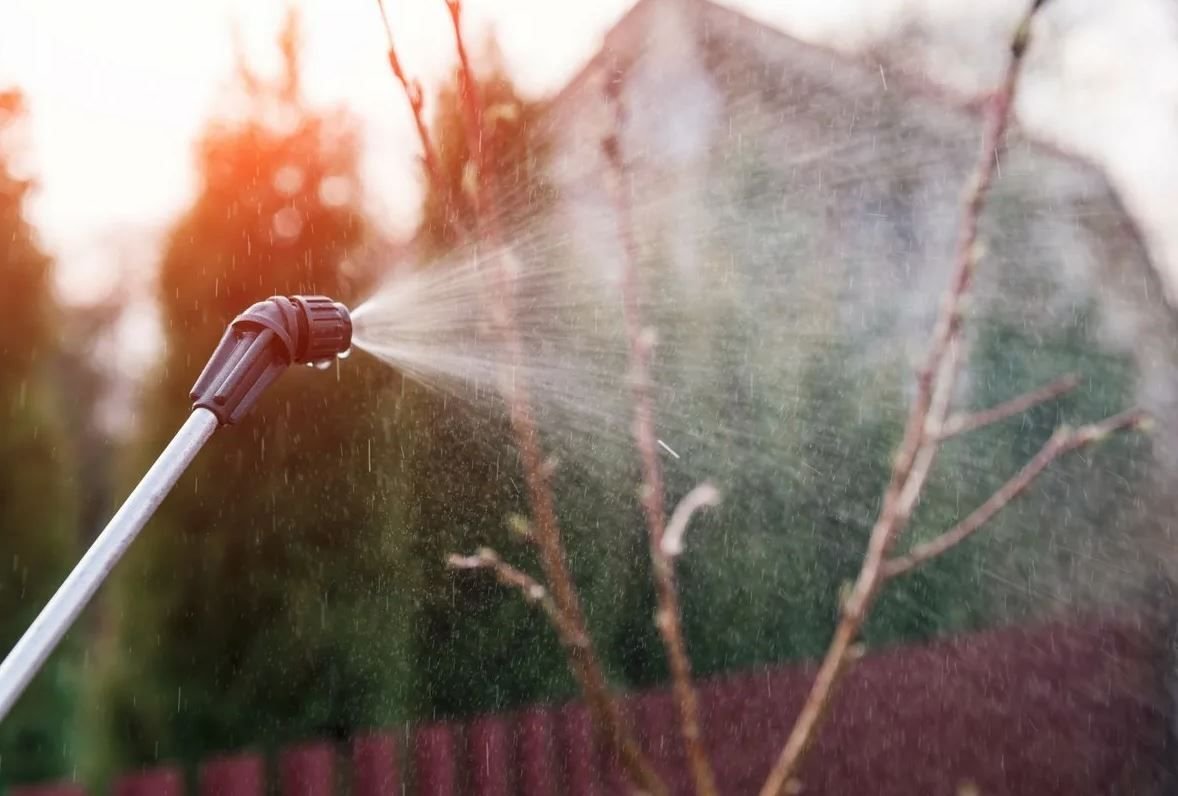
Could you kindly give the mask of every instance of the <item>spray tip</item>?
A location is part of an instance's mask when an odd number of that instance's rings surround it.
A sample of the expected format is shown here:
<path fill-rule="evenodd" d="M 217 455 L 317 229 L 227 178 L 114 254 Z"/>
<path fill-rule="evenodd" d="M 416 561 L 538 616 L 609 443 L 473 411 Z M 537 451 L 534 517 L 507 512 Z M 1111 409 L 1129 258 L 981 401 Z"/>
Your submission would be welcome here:
<path fill-rule="evenodd" d="M 343 304 L 321 296 L 295 296 L 288 300 L 298 308 L 300 315 L 299 326 L 306 331 L 293 350 L 293 362 L 300 363 L 330 361 L 350 349 L 353 331 L 353 326 L 349 310 Z M 269 302 L 283 300 L 276 298 Z"/>
<path fill-rule="evenodd" d="M 323 296 L 272 297 L 254 305 L 232 322 L 191 392 L 194 408 L 204 408 L 214 413 L 222 424 L 236 424 L 249 412 L 265 390 L 292 364 L 329 362 L 350 351 L 353 329 L 351 314 L 345 305 Z"/>

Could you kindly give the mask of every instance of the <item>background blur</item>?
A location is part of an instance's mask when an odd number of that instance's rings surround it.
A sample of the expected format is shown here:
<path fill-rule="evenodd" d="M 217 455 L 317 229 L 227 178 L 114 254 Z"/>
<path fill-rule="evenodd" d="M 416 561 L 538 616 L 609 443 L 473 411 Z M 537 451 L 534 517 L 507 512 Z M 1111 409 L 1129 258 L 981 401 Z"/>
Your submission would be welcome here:
<path fill-rule="evenodd" d="M 725 505 L 701 522 L 682 569 L 688 647 L 702 676 L 813 657 L 825 649 L 843 582 L 854 574 L 901 426 L 909 363 L 927 334 L 951 249 L 957 200 L 979 136 L 970 101 L 996 80 L 1019 3 L 807 2 L 664 0 L 578 4 L 470 1 L 467 17 L 485 95 L 500 112 L 484 131 L 495 176 L 509 196 L 504 220 L 561 317 L 525 316 L 528 338 L 576 373 L 541 407 L 548 444 L 560 455 L 556 496 L 599 649 L 616 684 L 640 688 L 665 679 L 627 443 L 618 307 L 608 302 L 617 256 L 598 145 L 612 125 L 601 95 L 606 81 L 620 81 L 630 112 L 623 132 L 659 342 L 660 431 L 677 453 L 667 464 L 670 493 L 681 494 L 705 475 L 724 486 Z M 0 648 L 10 647 L 188 412 L 186 393 L 229 320 L 254 301 L 275 294 L 323 292 L 356 306 L 404 269 L 454 264 L 468 149 L 457 104 L 451 36 L 441 0 L 390 4 L 402 64 L 422 80 L 446 188 L 426 186 L 407 107 L 389 70 L 375 2 L 64 3 L 16 0 L 0 11 Z M 311 738 L 344 739 L 359 729 L 565 700 L 575 692 L 544 619 L 490 581 L 444 570 L 444 555 L 488 543 L 526 565 L 531 552 L 509 529 L 526 509 L 502 416 L 465 397 L 427 389 L 360 353 L 330 372 L 289 373 L 246 424 L 214 439 L 0 733 L 0 785 L 72 777 L 99 784 L 123 769 Z M 1120 439 L 1060 464 L 986 536 L 892 589 L 872 620 L 867 640 L 881 646 L 1045 618 L 1169 616 L 1178 417 L 1178 225 L 1178 9 L 1162 0 L 1113 4 L 1059 0 L 1041 18 L 992 212 L 966 402 L 985 407 L 1074 369 L 1087 378 L 1081 391 L 977 435 L 949 453 L 917 520 L 917 536 L 952 525 L 1032 455 L 1060 422 L 1083 423 L 1140 403 L 1159 416 L 1155 435 Z"/>

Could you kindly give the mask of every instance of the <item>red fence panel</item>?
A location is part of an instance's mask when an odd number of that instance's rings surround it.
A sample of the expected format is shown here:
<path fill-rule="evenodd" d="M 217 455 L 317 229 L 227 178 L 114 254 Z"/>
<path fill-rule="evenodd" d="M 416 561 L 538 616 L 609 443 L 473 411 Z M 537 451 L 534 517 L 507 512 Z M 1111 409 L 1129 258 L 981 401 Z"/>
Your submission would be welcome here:
<path fill-rule="evenodd" d="M 589 710 L 581 704 L 569 704 L 557 711 L 555 741 L 562 777 L 562 792 L 574 796 L 595 796 L 599 793 L 598 780 L 597 750 Z"/>
<path fill-rule="evenodd" d="M 403 783 L 400 767 L 399 745 L 396 737 L 389 735 L 373 735 L 358 737 L 353 743 L 352 760 L 353 769 L 352 786 L 353 796 L 401 796 L 403 792 Z"/>
<path fill-rule="evenodd" d="M 335 750 L 331 745 L 323 743 L 305 745 L 289 749 L 282 753 L 279 767 L 281 790 L 282 796 L 332 796 L 334 790 L 335 762 Z"/>
<path fill-rule="evenodd" d="M 673 793 L 690 793 L 694 790 L 681 733 L 678 709 L 670 691 L 661 690 L 635 696 L 630 701 L 637 720 L 637 729 L 641 745 L 649 756 L 652 763 Z"/>
<path fill-rule="evenodd" d="M 255 755 L 222 758 L 211 761 L 202 766 L 200 776 L 200 796 L 262 796 L 265 790 L 265 763 L 262 757 Z"/>
<path fill-rule="evenodd" d="M 8 796 L 86 796 L 86 790 L 80 785 L 69 783 L 28 786 L 20 786 L 7 789 Z"/>
<path fill-rule="evenodd" d="M 630 781 L 625 774 L 622 761 L 603 744 L 598 744 L 597 753 L 598 768 L 604 791 L 611 794 L 629 793 L 633 790 Z M 637 712 L 633 698 L 620 698 L 618 702 L 618 709 L 624 720 L 630 723 L 631 728 L 636 726 Z"/>
<path fill-rule="evenodd" d="M 125 775 L 116 780 L 111 790 L 112 796 L 183 796 L 185 790 L 183 772 L 177 767 L 166 767 Z"/>
<path fill-rule="evenodd" d="M 847 673 L 801 773 L 802 784 L 809 793 L 952 793 L 968 786 L 986 793 L 1071 795 L 1174 792 L 1178 771 L 1170 753 L 1172 708 L 1163 686 L 1166 659 L 1156 636 L 1132 626 L 1095 622 L 1084 625 L 1048 625 L 999 629 L 925 645 L 880 650 L 863 659 Z M 485 717 L 470 724 L 441 723 L 419 728 L 412 738 L 413 791 L 424 796 L 455 796 L 460 790 L 484 796 L 519 793 L 523 796 L 599 796 L 629 790 L 616 761 L 609 760 L 594 741 L 587 709 L 579 703 L 552 710 L 540 708 L 511 717 Z M 717 678 L 699 685 L 703 729 L 724 793 L 757 792 L 811 684 L 814 667 L 776 667 Z M 643 745 L 674 793 L 688 792 L 689 784 L 673 697 L 664 689 L 623 700 L 619 707 L 633 719 Z M 356 796 L 401 796 L 406 792 L 398 736 L 378 734 L 356 739 L 352 749 L 352 793 Z M 279 757 L 278 770 L 283 796 L 330 796 L 334 791 L 336 759 L 331 745 L 315 744 L 290 749 Z M 254 754 L 209 761 L 200 769 L 200 796 L 262 796 L 279 788 L 267 785 L 265 758 Z M 163 768 L 121 777 L 112 788 L 113 796 L 183 796 L 185 780 L 178 768 Z M 81 785 L 10 788 L 10 796 L 86 796 Z"/>
<path fill-rule="evenodd" d="M 453 731 L 450 724 L 434 724 L 419 728 L 414 736 L 414 776 L 416 791 L 419 796 L 454 796 L 457 792 L 457 778 Z"/>
<path fill-rule="evenodd" d="M 952 793 L 973 788 L 982 793 L 1027 794 L 1053 793 L 1084 794 L 1169 792 L 1160 784 L 1173 778 L 1162 766 L 1167 740 L 1154 652 L 1144 634 L 1095 623 L 1087 627 L 1046 626 L 995 630 L 927 645 L 880 650 L 859 662 L 845 677 L 800 775 L 806 793 Z M 714 748 L 718 778 L 727 793 L 756 792 L 811 684 L 813 668 L 780 667 L 718 679 L 704 687 L 705 731 Z"/>
<path fill-rule="evenodd" d="M 548 708 L 537 708 L 522 712 L 518 727 L 518 767 L 520 779 L 520 793 L 524 796 L 554 796 L 558 792 L 556 770 L 553 758 L 553 740 L 555 722 L 552 714 Z"/>
<path fill-rule="evenodd" d="M 469 727 L 467 739 L 468 767 L 471 779 L 470 792 L 479 796 L 507 796 L 511 792 L 510 727 L 506 720 L 500 717 L 486 716 L 475 720 Z"/>

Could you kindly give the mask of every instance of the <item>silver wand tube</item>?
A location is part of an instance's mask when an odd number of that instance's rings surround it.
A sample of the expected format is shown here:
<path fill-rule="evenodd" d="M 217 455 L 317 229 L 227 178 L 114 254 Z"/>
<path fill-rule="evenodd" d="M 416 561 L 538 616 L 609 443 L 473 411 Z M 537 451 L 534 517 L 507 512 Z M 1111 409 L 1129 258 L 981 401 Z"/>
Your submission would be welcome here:
<path fill-rule="evenodd" d="M 210 439 L 220 424 L 216 415 L 207 409 L 197 408 L 98 537 L 0 666 L 0 722 L 5 717 L 141 530 L 153 515 L 200 450 Z"/>
<path fill-rule="evenodd" d="M 219 426 L 239 423 L 249 412 L 266 389 L 292 364 L 327 362 L 349 350 L 353 331 L 350 313 L 344 305 L 323 296 L 274 297 L 254 305 L 232 322 L 190 393 L 194 409 L 187 421 L 0 666 L 0 722 L 3 720 L 130 545 Z"/>

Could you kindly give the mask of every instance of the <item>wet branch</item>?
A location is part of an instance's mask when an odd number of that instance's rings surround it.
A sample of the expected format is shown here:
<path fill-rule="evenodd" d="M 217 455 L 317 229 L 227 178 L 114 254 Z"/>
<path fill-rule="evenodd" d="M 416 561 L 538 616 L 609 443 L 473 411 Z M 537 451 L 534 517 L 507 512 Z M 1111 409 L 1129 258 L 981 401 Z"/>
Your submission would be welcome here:
<path fill-rule="evenodd" d="M 643 755 L 627 722 L 612 696 L 588 634 L 579 599 L 569 571 L 549 482 L 549 469 L 541 448 L 527 387 L 511 377 L 513 371 L 519 371 L 523 352 L 511 309 L 510 270 L 512 266 L 504 252 L 502 234 L 492 213 L 489 224 L 482 224 L 486 211 L 494 209 L 494 191 L 485 184 L 481 101 L 462 34 L 460 1 L 447 0 L 460 64 L 459 79 L 465 131 L 469 144 L 473 179 L 463 178 L 464 189 L 474 208 L 476 225 L 486 228 L 493 253 L 492 286 L 487 304 L 509 354 L 509 366 L 500 368 L 500 388 L 506 404 L 522 462 L 533 518 L 529 526 L 530 538 L 539 551 L 542 568 L 550 587 L 540 596 L 541 583 L 501 561 L 493 551 L 482 551 L 471 557 L 451 557 L 451 567 L 491 569 L 502 583 L 521 589 L 525 597 L 540 605 L 554 623 L 566 652 L 571 670 L 586 698 L 598 735 L 641 791 L 655 795 L 666 793 L 666 788 Z M 424 119 L 420 84 L 407 79 L 397 56 L 383 2 L 378 1 L 389 44 L 389 62 L 410 103 L 423 152 L 422 161 L 431 184 L 443 196 L 451 195 L 442 177 L 432 138 Z M 479 229 L 460 228 L 478 243 Z"/>
<path fill-rule="evenodd" d="M 943 440 L 991 425 L 1016 415 L 1061 396 L 1079 386 L 1081 379 L 1077 374 L 1068 374 L 1040 388 L 1004 402 L 987 410 L 974 413 L 964 413 L 951 416 L 941 430 L 939 437 Z"/>
<path fill-rule="evenodd" d="M 471 64 L 462 29 L 462 0 L 445 0 L 452 25 L 456 51 L 459 61 L 458 86 L 462 104 L 464 126 L 473 170 L 473 180 L 464 179 L 463 184 L 473 205 L 476 223 L 483 221 L 484 210 L 495 211 L 494 196 L 486 197 L 486 192 L 494 190 L 487 185 L 484 140 L 484 104 Z"/>
<path fill-rule="evenodd" d="M 571 626 L 553 601 L 546 588 L 531 576 L 503 560 L 496 551 L 488 547 L 480 547 L 473 555 L 463 556 L 455 554 L 448 557 L 447 564 L 453 570 L 487 570 L 493 573 L 495 577 L 502 585 L 516 589 L 526 601 L 540 607 L 548 617 L 557 631 L 563 644 L 571 646 L 585 646 L 586 640 L 578 634 L 577 629 Z"/>
<path fill-rule="evenodd" d="M 392 30 L 383 0 L 377 1 L 388 44 L 387 56 L 392 72 L 401 85 L 410 107 L 413 116 L 422 150 L 421 159 L 429 181 L 438 189 L 445 188 L 441 178 L 437 158 L 430 134 L 424 118 L 424 101 L 422 88 L 418 81 L 408 79 L 402 67 L 396 49 Z"/>
<path fill-rule="evenodd" d="M 692 680 L 692 670 L 682 630 L 681 611 L 672 556 L 664 548 L 666 530 L 665 487 L 655 428 L 654 396 L 650 365 L 656 340 L 655 329 L 643 325 L 636 244 L 630 201 L 632 194 L 631 175 L 623 160 L 620 141 L 624 112 L 617 86 L 611 83 L 606 92 L 615 114 L 615 129 L 601 144 L 610 172 L 615 217 L 622 247 L 621 266 L 621 286 L 625 332 L 629 343 L 630 383 L 633 405 L 632 434 L 640 460 L 642 477 L 640 496 L 647 527 L 649 551 L 657 600 L 656 625 L 662 638 L 672 678 L 672 687 L 682 735 L 695 791 L 700 796 L 714 796 L 718 793 L 713 769 L 705 744 L 699 717 L 698 699 Z M 681 545 L 683 529 L 678 527 L 673 541 L 676 548 Z M 687 518 L 683 516 L 681 524 L 685 527 Z"/>
<path fill-rule="evenodd" d="M 1031 460 L 973 512 L 954 527 L 929 541 L 915 546 L 906 554 L 892 558 L 883 565 L 882 578 L 889 579 L 903 575 L 950 550 L 981 528 L 1030 486 L 1035 480 L 1052 462 L 1071 451 L 1100 442 L 1113 432 L 1143 428 L 1147 421 L 1147 415 L 1139 410 L 1130 410 L 1102 421 L 1074 429 L 1060 427 Z"/>
<path fill-rule="evenodd" d="M 585 696 L 599 738 L 618 761 L 635 789 L 658 796 L 668 791 L 639 746 L 634 731 L 612 695 L 589 634 L 580 601 L 569 567 L 556 513 L 554 499 L 527 383 L 515 375 L 523 372 L 524 351 L 513 313 L 512 273 L 518 265 L 507 252 L 498 214 L 499 206 L 495 182 L 486 171 L 483 104 L 463 36 L 461 0 L 447 0 L 459 62 L 459 88 L 466 134 L 474 174 L 463 182 L 472 203 L 478 231 L 489 245 L 487 274 L 490 287 L 488 301 L 491 317 L 508 355 L 507 365 L 500 367 L 500 390 L 505 402 L 521 460 L 532 517 L 531 533 L 551 596 L 571 670 Z"/>
<path fill-rule="evenodd" d="M 1141 426 L 1144 416 L 1134 411 L 1073 431 L 1060 430 L 1038 455 L 966 520 L 937 539 L 889 562 L 888 555 L 899 535 L 907 528 L 941 444 L 946 438 L 1004 419 L 1059 395 L 1076 386 L 1065 378 L 979 414 L 948 417 L 948 407 L 965 356 L 962 336 L 964 300 L 970 289 L 979 256 L 978 229 L 1008 123 L 1023 57 L 1029 44 L 1031 23 L 1043 0 L 1035 0 L 1020 21 L 1010 46 L 1010 57 L 1001 85 L 989 99 L 978 160 L 964 195 L 950 283 L 941 305 L 926 361 L 917 374 L 917 391 L 909 411 L 903 436 L 858 577 L 842 605 L 839 623 L 804 704 L 761 792 L 762 796 L 782 795 L 798 784 L 795 779 L 805 755 L 829 709 L 835 688 L 859 647 L 856 642 L 881 587 L 888 580 L 936 556 L 968 537 L 1025 489 L 1054 460 L 1065 453 L 1096 442 L 1113 432 Z"/>

